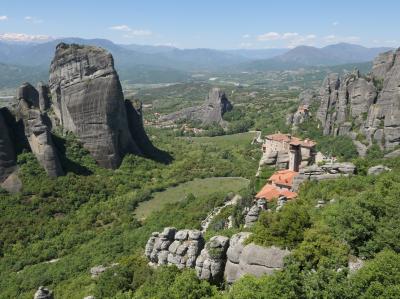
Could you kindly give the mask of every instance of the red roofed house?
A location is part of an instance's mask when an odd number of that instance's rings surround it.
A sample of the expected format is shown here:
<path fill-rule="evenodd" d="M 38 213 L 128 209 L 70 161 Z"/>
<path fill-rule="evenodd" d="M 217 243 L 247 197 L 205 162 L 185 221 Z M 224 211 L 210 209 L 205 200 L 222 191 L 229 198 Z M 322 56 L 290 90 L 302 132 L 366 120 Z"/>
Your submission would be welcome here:
<path fill-rule="evenodd" d="M 273 199 L 277 199 L 282 196 L 286 197 L 288 199 L 292 199 L 297 197 L 297 193 L 291 191 L 293 184 L 293 178 L 299 173 L 291 170 L 281 170 L 276 172 L 269 178 L 267 184 L 255 195 L 256 199 L 264 199 L 268 201 L 272 201 Z"/>

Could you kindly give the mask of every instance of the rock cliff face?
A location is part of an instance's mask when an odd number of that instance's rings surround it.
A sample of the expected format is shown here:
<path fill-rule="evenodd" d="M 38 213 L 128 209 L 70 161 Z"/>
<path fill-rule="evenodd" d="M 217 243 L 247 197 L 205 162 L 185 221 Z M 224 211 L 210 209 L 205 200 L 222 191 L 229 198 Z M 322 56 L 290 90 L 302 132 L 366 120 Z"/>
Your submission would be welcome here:
<path fill-rule="evenodd" d="M 178 231 L 174 228 L 166 228 L 160 233 L 156 232 L 152 234 L 152 236 L 147 242 L 145 250 L 145 254 L 152 264 L 161 265 L 175 265 L 181 269 L 186 267 L 190 268 L 194 268 L 197 256 L 199 255 L 201 250 L 204 246 L 204 240 L 200 231 L 196 230 L 182 230 Z"/>
<path fill-rule="evenodd" d="M 224 236 L 214 236 L 206 243 L 205 247 L 201 252 L 200 256 L 196 259 L 196 268 L 197 276 L 201 279 L 207 280 L 213 282 L 219 282 L 222 280 L 226 261 L 226 252 L 229 246 L 229 238 Z"/>
<path fill-rule="evenodd" d="M 88 150 L 100 165 L 109 168 L 116 168 L 120 163 L 124 154 L 129 153 L 141 154 L 142 153 L 130 134 L 128 129 L 128 122 L 121 85 L 117 74 L 114 68 L 113 58 L 110 53 L 100 48 L 89 46 L 69 45 L 62 43 L 57 46 L 55 56 L 51 63 L 49 84 L 53 101 L 55 114 L 64 130 L 73 132 Z"/>
<path fill-rule="evenodd" d="M 244 241 L 249 237 L 250 233 L 242 232 L 231 236 L 230 245 L 227 252 L 227 261 L 224 274 L 227 282 L 232 283 L 238 279 L 245 275 L 252 275 L 258 277 L 267 274 L 271 274 L 275 271 L 283 269 L 284 263 L 284 257 L 290 254 L 290 251 L 281 249 L 276 247 L 264 247 L 253 244 L 244 245 Z"/>
<path fill-rule="evenodd" d="M 0 184 L 5 181 L 10 174 L 16 169 L 16 155 L 14 145 L 11 139 L 10 135 L 10 131 L 8 126 L 3 115 L 5 108 L 0 109 Z"/>
<path fill-rule="evenodd" d="M 223 125 L 225 121 L 221 118 L 225 112 L 232 110 L 233 107 L 223 91 L 218 88 L 212 88 L 210 91 L 203 104 L 199 106 L 191 107 L 169 114 L 161 117 L 159 121 L 164 122 L 172 121 L 172 122 L 184 120 L 193 120 L 200 121 L 204 125 L 215 123 Z"/>
<path fill-rule="evenodd" d="M 16 112 L 16 116 L 18 121 L 23 123 L 25 135 L 29 143 L 30 148 L 42 166 L 50 177 L 56 177 L 64 174 L 56 149 L 53 142 L 49 127 L 48 126 L 45 121 L 45 117 L 37 107 L 29 105 L 29 102 L 23 98 L 20 98 Z"/>
<path fill-rule="evenodd" d="M 124 99 L 120 82 L 116 72 L 111 54 L 102 49 L 90 46 L 70 45 L 62 43 L 56 47 L 56 53 L 51 65 L 50 76 L 50 87 L 42 82 L 38 82 L 37 89 L 29 83 L 23 83 L 16 91 L 17 106 L 0 110 L 0 183 L 2 187 L 14 191 L 20 189 L 21 182 L 18 178 L 16 166 L 16 155 L 24 149 L 32 151 L 41 165 L 51 177 L 56 177 L 64 174 L 51 132 L 54 127 L 58 126 L 65 131 L 73 132 L 101 166 L 112 168 L 118 167 L 124 155 L 130 153 L 141 155 L 164 162 L 171 160 L 170 156 L 154 147 L 147 136 L 143 126 L 140 101 L 134 105 L 129 101 Z"/>
<path fill-rule="evenodd" d="M 289 251 L 280 249 L 275 247 L 264 247 L 253 244 L 244 245 L 244 241 L 249 237 L 251 233 L 243 232 L 234 235 L 230 238 L 223 236 L 214 236 L 206 244 L 201 232 L 197 230 L 182 230 L 178 231 L 172 227 L 166 227 L 162 233 L 154 232 L 147 242 L 145 249 L 145 254 L 153 266 L 168 265 L 175 265 L 179 268 L 195 268 L 198 278 L 214 282 L 222 282 L 224 275 L 228 283 L 231 283 L 243 276 L 247 274 L 256 276 L 260 276 L 264 274 L 270 274 L 274 271 L 283 268 L 283 258 L 289 254 Z"/>
<path fill-rule="evenodd" d="M 310 116 L 309 108 L 314 102 L 318 100 L 317 94 L 313 90 L 307 89 L 300 93 L 298 97 L 299 101 L 299 105 L 298 109 L 295 113 L 291 113 L 287 115 L 286 122 L 286 124 L 292 126 L 293 130 L 297 129 L 297 126 L 307 120 Z"/>
<path fill-rule="evenodd" d="M 322 123 L 324 134 L 341 135 L 347 135 L 355 139 L 358 134 L 362 134 L 365 138 L 366 145 L 376 142 L 383 148 L 387 150 L 393 149 L 400 144 L 400 92 L 399 88 L 400 76 L 400 48 L 396 51 L 384 53 L 378 56 L 374 61 L 372 72 L 365 76 L 361 76 L 358 70 L 341 78 L 336 74 L 332 74 L 326 78 L 320 91 L 320 96 L 321 104 L 317 113 L 317 117 Z M 361 151 L 365 150 L 359 145 Z"/>
<path fill-rule="evenodd" d="M 311 180 L 318 181 L 324 180 L 335 179 L 345 176 L 351 175 L 355 173 L 356 169 L 355 165 L 349 162 L 345 162 L 341 163 L 330 163 L 320 166 L 315 165 L 315 164 L 299 170 L 299 174 L 294 178 L 293 183 L 293 188 L 292 186 L 293 191 L 298 191 L 299 187 L 303 182 Z"/>

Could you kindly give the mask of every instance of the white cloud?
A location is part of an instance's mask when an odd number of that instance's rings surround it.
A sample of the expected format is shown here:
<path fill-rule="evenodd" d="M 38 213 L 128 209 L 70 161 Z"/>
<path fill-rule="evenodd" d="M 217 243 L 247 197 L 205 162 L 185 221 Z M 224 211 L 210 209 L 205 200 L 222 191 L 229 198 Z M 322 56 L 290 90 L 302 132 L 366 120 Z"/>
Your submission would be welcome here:
<path fill-rule="evenodd" d="M 0 16 L 0 21 L 3 21 L 8 20 L 8 16 L 4 15 L 1 15 L 3 16 Z"/>
<path fill-rule="evenodd" d="M 335 27 L 340 24 L 339 23 L 338 21 L 334 21 L 332 24 L 332 26 L 336 26 Z"/>
<path fill-rule="evenodd" d="M 257 36 L 257 40 L 260 41 L 266 41 L 277 40 L 281 39 L 281 35 L 279 33 L 275 32 L 269 32 Z"/>
<path fill-rule="evenodd" d="M 291 39 L 295 38 L 299 36 L 299 34 L 295 32 L 289 32 L 287 33 L 283 33 L 281 37 L 283 39 Z"/>
<path fill-rule="evenodd" d="M 250 34 L 245 34 L 241 36 L 243 37 L 241 38 L 247 39 L 251 37 Z"/>
<path fill-rule="evenodd" d="M 25 21 L 36 24 L 43 23 L 43 20 L 33 16 L 25 16 L 24 19 Z"/>
<path fill-rule="evenodd" d="M 131 28 L 129 26 L 125 25 L 115 25 L 117 26 L 113 26 L 109 28 L 109 29 L 121 31 L 131 31 Z"/>
<path fill-rule="evenodd" d="M 32 42 L 47 41 L 53 39 L 51 36 L 45 35 L 32 35 L 21 33 L 2 33 L 4 34 L 0 34 L 0 40 L 6 41 L 23 42 Z"/>
<path fill-rule="evenodd" d="M 128 38 L 129 38 L 141 36 L 149 36 L 153 34 L 152 31 L 143 29 L 133 29 L 131 28 L 127 25 L 117 25 L 115 26 L 109 27 L 109 29 L 114 30 L 126 32 L 127 33 L 122 36 Z"/>

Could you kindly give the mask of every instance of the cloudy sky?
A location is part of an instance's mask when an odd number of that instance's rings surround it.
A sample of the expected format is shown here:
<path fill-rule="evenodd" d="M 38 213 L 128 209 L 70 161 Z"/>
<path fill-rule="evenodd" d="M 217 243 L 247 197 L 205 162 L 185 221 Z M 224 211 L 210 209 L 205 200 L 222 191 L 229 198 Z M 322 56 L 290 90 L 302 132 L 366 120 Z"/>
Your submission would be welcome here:
<path fill-rule="evenodd" d="M 63 37 L 106 38 L 118 43 L 132 44 L 170 45 L 182 48 L 216 48 L 221 49 L 244 48 L 290 48 L 300 45 L 322 46 L 339 42 L 355 43 L 367 46 L 387 46 L 396 47 L 400 46 L 400 21 L 398 15 L 400 11 L 400 0 L 338 0 L 334 1 L 316 0 L 293 0 L 265 1 L 249 0 L 245 1 L 233 0 L 140 0 L 115 0 L 111 1 L 93 0 L 42 0 L 38 1 L 26 0 L 2 0 L 0 11 L 0 40 L 13 41 L 43 41 L 53 38 Z"/>

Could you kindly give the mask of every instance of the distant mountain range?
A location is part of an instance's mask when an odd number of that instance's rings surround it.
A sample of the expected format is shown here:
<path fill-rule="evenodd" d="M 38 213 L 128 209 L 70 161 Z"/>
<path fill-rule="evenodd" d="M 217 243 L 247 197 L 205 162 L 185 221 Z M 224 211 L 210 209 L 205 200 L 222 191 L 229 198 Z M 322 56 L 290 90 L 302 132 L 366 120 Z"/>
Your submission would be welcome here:
<path fill-rule="evenodd" d="M 302 67 L 317 66 L 329 66 L 353 63 L 367 62 L 372 60 L 380 53 L 391 50 L 391 48 L 384 47 L 370 48 L 352 44 L 344 43 L 337 44 L 331 45 L 322 48 L 318 48 L 309 46 L 299 46 L 273 58 L 257 60 L 240 64 L 238 68 L 255 71 L 275 70 L 290 69 Z"/>
<path fill-rule="evenodd" d="M 155 83 L 180 81 L 190 78 L 190 73 L 201 71 L 217 72 L 234 71 L 262 71 L 292 69 L 311 66 L 327 66 L 370 61 L 379 53 L 389 50 L 391 48 L 368 48 L 357 45 L 343 43 L 320 48 L 305 46 L 300 46 L 293 49 L 244 49 L 230 50 L 198 49 L 179 49 L 174 47 L 164 46 L 130 45 L 119 45 L 105 39 L 65 38 L 38 44 L 30 43 L 21 44 L 0 42 L 0 78 L 8 79 L 0 83 L 0 87 L 9 86 L 13 81 L 16 85 L 22 79 L 33 77 L 32 81 L 38 78 L 46 79 L 49 66 L 57 44 L 61 42 L 95 45 L 107 49 L 113 54 L 116 67 L 120 74 L 122 80 L 127 80 L 138 83 Z M 8 77 L 5 71 L 8 67 L 13 70 Z"/>

